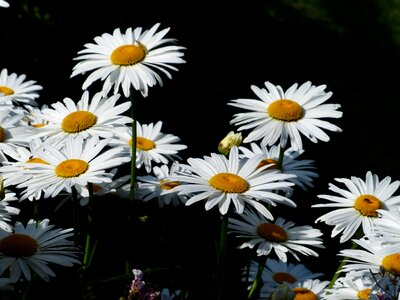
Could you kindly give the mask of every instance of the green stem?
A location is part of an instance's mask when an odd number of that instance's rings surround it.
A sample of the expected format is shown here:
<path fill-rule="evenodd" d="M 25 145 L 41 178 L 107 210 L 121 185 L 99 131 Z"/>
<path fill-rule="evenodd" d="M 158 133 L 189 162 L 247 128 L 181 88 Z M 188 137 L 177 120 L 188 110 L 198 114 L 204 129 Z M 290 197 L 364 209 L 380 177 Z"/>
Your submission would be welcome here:
<path fill-rule="evenodd" d="M 88 210 L 87 229 L 85 247 L 85 251 L 83 261 L 83 270 L 86 270 L 90 265 L 93 258 L 94 252 L 97 244 L 96 241 L 93 246 L 92 244 L 92 233 L 91 235 L 93 220 L 93 210 L 92 206 L 93 200 L 93 184 L 88 182 L 89 197 Z"/>
<path fill-rule="evenodd" d="M 343 267 L 346 263 L 348 259 L 348 257 L 345 257 L 341 262 L 337 270 L 334 274 L 328 287 L 327 288 L 327 289 L 331 289 L 338 278 Z M 357 248 L 358 244 L 354 242 L 352 242 L 351 250 Z"/>
<path fill-rule="evenodd" d="M 248 299 L 256 299 L 259 294 L 260 289 L 263 283 L 262 276 L 265 266 L 267 258 L 267 255 L 263 255 L 260 259 L 256 276 L 251 289 L 248 295 Z"/>
<path fill-rule="evenodd" d="M 217 294 L 217 299 L 220 300 L 224 299 L 225 282 L 225 278 L 226 256 L 227 243 L 228 221 L 228 214 L 226 214 L 221 216 L 221 226 L 219 246 L 218 252 L 217 263 L 217 285 L 218 283 L 217 289 L 218 293 Z"/>
<path fill-rule="evenodd" d="M 77 245 L 79 244 L 78 239 L 79 218 L 79 206 L 77 192 L 76 188 L 73 185 L 72 190 L 72 207 L 73 213 L 72 211 L 73 216 L 73 220 L 74 236 L 74 244 Z"/>
<path fill-rule="evenodd" d="M 137 133 L 136 124 L 137 120 L 136 103 L 135 99 L 133 95 L 135 89 L 131 89 L 130 93 L 131 107 L 131 116 L 133 120 L 132 123 L 132 131 L 131 148 L 132 152 L 131 157 L 131 170 L 130 191 L 130 200 L 134 202 L 135 196 L 135 191 L 136 169 L 136 145 Z"/>

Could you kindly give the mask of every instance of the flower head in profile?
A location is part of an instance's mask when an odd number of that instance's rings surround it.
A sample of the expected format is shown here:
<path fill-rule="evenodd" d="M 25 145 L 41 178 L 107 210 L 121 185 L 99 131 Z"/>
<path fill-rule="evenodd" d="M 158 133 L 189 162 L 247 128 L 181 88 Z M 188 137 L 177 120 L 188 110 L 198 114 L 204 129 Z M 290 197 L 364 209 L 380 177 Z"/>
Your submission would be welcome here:
<path fill-rule="evenodd" d="M 15 207 L 10 206 L 7 200 L 5 199 L 0 201 L 0 229 L 9 232 L 13 231 L 12 230 L 12 226 L 10 225 L 11 221 L 11 216 L 14 216 L 19 214 L 20 213 L 20 209 Z M 14 200 L 17 198 L 13 199 Z"/>
<path fill-rule="evenodd" d="M 371 299 L 370 297 L 376 285 L 376 283 L 370 273 L 366 272 L 361 274 L 357 274 L 353 272 L 347 272 L 344 277 L 341 277 L 336 280 L 332 288 L 326 288 L 326 295 L 325 300 L 366 300 Z"/>
<path fill-rule="evenodd" d="M 44 108 L 40 116 L 47 122 L 47 126 L 37 127 L 36 134 L 31 137 L 44 137 L 47 142 L 64 142 L 67 137 L 72 136 L 80 136 L 85 139 L 91 136 L 97 136 L 103 138 L 113 137 L 115 133 L 127 124 L 132 122 L 132 118 L 122 115 L 130 108 L 131 104 L 129 101 L 117 105 L 117 101 L 120 97 L 119 93 L 110 97 L 106 97 L 101 93 L 96 93 L 91 99 L 88 91 L 84 91 L 80 100 L 76 104 L 71 98 L 64 98 L 63 103 L 59 102 L 51 104 L 52 108 Z"/>
<path fill-rule="evenodd" d="M 308 81 L 298 87 L 297 83 L 293 84 L 286 92 L 278 85 L 274 85 L 267 81 L 264 88 L 261 89 L 253 85 L 251 88 L 260 99 L 240 99 L 232 100 L 229 105 L 251 111 L 236 114 L 230 123 L 240 126 L 238 131 L 253 129 L 242 142 L 246 143 L 259 140 L 263 144 L 272 146 L 278 141 L 284 149 L 290 139 L 291 147 L 302 150 L 303 146 L 301 134 L 308 138 L 311 141 L 315 143 L 319 140 L 327 142 L 331 138 L 321 129 L 337 132 L 341 132 L 340 128 L 322 119 L 325 118 L 341 118 L 342 112 L 336 110 L 341 106 L 338 104 L 324 104 L 331 96 L 332 92 L 325 92 L 326 85 L 314 86 Z"/>
<path fill-rule="evenodd" d="M 187 146 L 182 144 L 177 144 L 180 140 L 180 138 L 172 134 L 167 134 L 160 132 L 163 124 L 161 120 L 160 122 L 141 125 L 137 120 L 136 125 L 136 168 L 140 169 L 143 165 L 147 173 L 150 173 L 152 169 L 152 162 L 159 164 L 168 164 L 169 161 L 173 161 L 180 158 L 177 152 L 187 148 Z M 121 146 L 127 151 L 131 153 L 132 147 L 132 128 L 125 126 L 125 130 L 116 133 L 116 138 L 112 140 L 112 145 Z"/>
<path fill-rule="evenodd" d="M 336 208 L 330 212 L 319 217 L 316 222 L 322 221 L 329 225 L 334 226 L 331 236 L 334 237 L 341 233 L 340 242 L 343 243 L 352 238 L 361 225 L 364 234 L 370 234 L 373 224 L 379 217 L 379 209 L 391 210 L 400 203 L 400 196 L 393 196 L 400 184 L 400 181 L 391 182 L 391 177 L 386 177 L 380 181 L 378 176 L 368 171 L 365 180 L 354 176 L 349 179 L 345 178 L 335 178 L 336 181 L 345 185 L 345 188 L 340 188 L 333 184 L 329 184 L 329 189 L 339 195 L 330 195 L 320 194 L 318 198 L 329 200 L 331 203 L 311 205 L 314 207 L 331 207 Z"/>
<path fill-rule="evenodd" d="M 0 0 L 0 7 L 5 7 L 5 8 L 9 7 L 9 3 L 4 0 Z"/>
<path fill-rule="evenodd" d="M 254 212 L 250 208 L 240 215 L 241 220 L 234 218 L 229 218 L 228 228 L 229 232 L 234 234 L 238 237 L 248 239 L 239 246 L 240 249 L 247 248 L 251 249 L 255 248 L 258 256 L 269 255 L 273 249 L 279 259 L 285 263 L 287 260 L 287 253 L 289 253 L 298 260 L 300 260 L 296 252 L 300 253 L 304 255 L 318 256 L 318 253 L 308 247 L 324 248 L 322 238 L 321 240 L 322 233 L 319 229 L 315 229 L 308 225 L 302 226 L 295 226 L 295 223 L 287 221 L 280 217 L 273 223 L 268 221 L 265 217 L 258 212 Z"/>
<path fill-rule="evenodd" d="M 0 110 L 0 162 L 8 161 L 10 157 L 14 156 L 17 148 L 20 147 L 28 146 L 28 140 L 31 136 L 33 132 L 29 126 L 22 125 L 21 121 L 24 117 L 24 115 L 14 114 L 12 110 L 6 109 L 8 110 Z"/>
<path fill-rule="evenodd" d="M 266 157 L 263 155 L 257 155 L 249 159 L 239 159 L 238 146 L 233 146 L 230 151 L 228 159 L 225 155 L 213 153 L 209 156 L 205 156 L 204 159 L 196 158 L 190 158 L 187 160 L 188 164 L 181 164 L 184 170 L 187 170 L 188 175 L 171 176 L 169 180 L 182 182 L 181 184 L 175 187 L 173 191 L 188 195 L 189 199 L 185 205 L 190 205 L 196 202 L 204 201 L 206 211 L 218 205 L 220 213 L 224 215 L 228 212 L 229 207 L 233 204 L 237 213 L 242 214 L 246 204 L 253 207 L 269 219 L 274 219 L 266 205 L 276 206 L 276 202 L 291 206 L 296 206 L 294 202 L 286 197 L 276 192 L 290 188 L 293 184 L 287 180 L 295 175 L 283 174 L 274 170 L 270 170 L 263 172 L 268 165 L 257 169 L 258 164 Z"/>
<path fill-rule="evenodd" d="M 79 61 L 74 67 L 71 77 L 88 72 L 92 72 L 86 79 L 83 84 L 82 88 L 86 89 L 95 81 L 100 80 L 104 81 L 103 90 L 107 92 L 114 86 L 114 95 L 121 88 L 125 97 L 129 97 L 131 92 L 131 88 L 140 91 L 145 98 L 148 94 L 148 88 L 157 84 L 162 85 L 162 79 L 158 72 L 162 73 L 171 79 L 172 77 L 169 71 L 178 69 L 172 64 L 180 64 L 186 62 L 182 59 L 184 47 L 174 45 L 175 39 L 164 38 L 171 28 L 167 28 L 157 32 L 160 25 L 159 22 L 148 30 L 143 31 L 141 27 L 126 29 L 125 33 L 122 33 L 119 28 L 115 29 L 112 34 L 105 33 L 99 36 L 94 39 L 96 43 L 89 43 L 85 45 L 85 49 L 78 52 L 79 56 L 74 59 Z"/>
<path fill-rule="evenodd" d="M 348 259 L 347 263 L 343 266 L 342 271 L 345 272 L 353 272 L 357 275 L 361 275 L 366 272 L 374 274 L 374 280 L 380 282 L 385 276 L 392 278 L 391 279 L 400 277 L 400 243 L 392 244 L 384 244 L 380 239 L 364 237 L 360 239 L 353 239 L 352 241 L 358 246 L 357 249 L 345 249 L 340 251 L 338 255 L 342 257 L 347 257 Z"/>
<path fill-rule="evenodd" d="M 314 273 L 309 270 L 305 265 L 301 264 L 295 264 L 269 258 L 267 260 L 261 277 L 263 284 L 260 291 L 260 297 L 264 299 L 269 299 L 272 293 L 276 291 L 279 286 L 284 285 L 293 288 L 297 283 L 302 282 L 308 279 L 313 279 L 319 277 L 323 275 L 322 273 Z M 247 282 L 252 282 L 255 280 L 258 270 L 258 263 L 254 261 L 251 261 L 249 271 L 243 270 L 242 275 L 250 274 L 248 279 L 244 278 Z"/>
<path fill-rule="evenodd" d="M 34 219 L 30 219 L 26 226 L 17 221 L 12 232 L 0 230 L 0 276 L 8 271 L 11 282 L 17 282 L 23 275 L 26 280 L 30 281 L 32 277 L 31 273 L 32 271 L 44 280 L 49 282 L 49 278 L 56 276 L 48 265 L 55 264 L 68 267 L 72 267 L 75 264 L 80 264 L 77 254 L 78 249 L 74 246 L 73 241 L 68 240 L 73 234 L 73 229 L 54 229 L 54 225 L 49 225 L 49 220 L 45 219 L 37 223 Z"/>
<path fill-rule="evenodd" d="M 170 169 L 168 165 L 157 166 L 153 167 L 153 172 L 155 176 L 150 175 L 142 176 L 137 176 L 137 186 L 136 197 L 144 201 L 148 201 L 157 197 L 158 201 L 159 207 L 162 207 L 171 203 L 176 206 L 187 201 L 187 195 L 181 195 L 175 192 L 171 192 L 169 191 L 181 183 L 169 180 L 169 177 L 179 174 L 180 168 L 179 162 L 173 161 Z"/>
<path fill-rule="evenodd" d="M 43 190 L 45 198 L 57 196 L 61 191 L 72 192 L 72 187 L 76 188 L 78 194 L 88 195 L 87 187 L 88 183 L 93 183 L 112 182 L 111 175 L 106 170 L 119 166 L 126 162 L 130 161 L 130 157 L 125 155 L 122 147 L 108 148 L 110 140 L 106 139 L 101 140 L 96 136 L 83 140 L 80 136 L 67 138 L 64 148 L 59 149 L 51 144 L 44 144 L 40 151 L 35 152 L 37 156 L 41 161 L 34 163 L 26 163 L 24 166 L 26 173 L 34 175 L 28 180 L 16 186 L 19 188 L 27 188 L 22 192 L 21 201 Z"/>
<path fill-rule="evenodd" d="M 36 84 L 36 81 L 30 80 L 26 81 L 26 74 L 18 75 L 14 73 L 8 74 L 8 69 L 3 69 L 0 73 L 0 105 L 9 104 L 21 104 L 26 105 L 37 106 L 36 100 L 39 96 L 38 91 L 42 90 L 42 86 Z"/>
<path fill-rule="evenodd" d="M 289 179 L 287 179 L 306 191 L 308 187 L 314 187 L 313 180 L 318 177 L 317 173 L 313 171 L 315 167 L 313 160 L 302 160 L 297 158 L 304 153 L 304 150 L 296 150 L 290 147 L 285 150 L 278 146 L 274 145 L 269 148 L 266 146 L 250 143 L 250 149 L 246 147 L 240 146 L 239 149 L 241 153 L 241 157 L 245 157 L 249 158 L 257 154 L 265 154 L 267 157 L 260 165 L 271 164 L 271 168 L 276 168 L 283 173 L 292 174 L 297 176 Z M 279 167 L 278 164 L 280 155 L 280 151 L 284 151 L 281 165 Z"/>

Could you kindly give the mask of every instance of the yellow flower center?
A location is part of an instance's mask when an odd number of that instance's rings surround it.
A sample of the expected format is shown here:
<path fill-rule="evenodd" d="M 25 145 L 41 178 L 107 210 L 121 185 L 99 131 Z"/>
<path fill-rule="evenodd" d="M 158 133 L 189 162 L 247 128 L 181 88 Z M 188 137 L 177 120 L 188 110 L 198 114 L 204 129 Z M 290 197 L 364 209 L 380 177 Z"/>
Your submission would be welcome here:
<path fill-rule="evenodd" d="M 257 226 L 257 234 L 261 237 L 269 241 L 278 243 L 283 242 L 287 240 L 288 236 L 287 232 L 281 227 L 275 224 L 271 223 L 264 223 Z"/>
<path fill-rule="evenodd" d="M 37 163 L 48 164 L 48 163 L 40 158 L 33 157 L 29 159 L 24 163 Z"/>
<path fill-rule="evenodd" d="M 358 290 L 357 297 L 360 299 L 364 300 L 368 300 L 371 293 L 371 289 L 369 288 L 363 290 L 359 291 Z"/>
<path fill-rule="evenodd" d="M 32 124 L 31 126 L 36 128 L 40 128 L 45 126 L 48 124 L 43 123 L 40 123 L 36 124 Z"/>
<path fill-rule="evenodd" d="M 84 173 L 88 170 L 89 166 L 89 164 L 85 161 L 78 159 L 70 159 L 63 161 L 57 165 L 55 169 L 55 173 L 60 177 L 66 178 L 77 177 Z"/>
<path fill-rule="evenodd" d="M 276 169 L 277 167 L 277 161 L 273 159 L 268 158 L 263 160 L 258 164 L 257 169 L 258 169 L 266 165 L 272 164 L 274 164 L 270 166 L 265 169 L 265 171 L 268 170 L 272 169 Z"/>
<path fill-rule="evenodd" d="M 267 110 L 268 114 L 273 118 L 281 121 L 290 122 L 297 121 L 303 117 L 304 112 L 302 107 L 296 102 L 291 100 L 285 99 L 279 99 L 281 100 L 277 100 L 270 104 Z"/>
<path fill-rule="evenodd" d="M 169 181 L 165 179 L 160 181 L 160 188 L 167 190 L 173 189 L 175 187 L 180 185 L 180 183 L 175 181 Z"/>
<path fill-rule="evenodd" d="M 284 283 L 285 282 L 290 283 L 294 283 L 296 282 L 296 278 L 290 274 L 285 272 L 275 272 L 272 277 L 274 281 L 280 284 Z"/>
<path fill-rule="evenodd" d="M 147 54 L 147 50 L 145 46 L 143 44 L 139 43 L 137 44 L 139 45 L 126 45 L 120 46 L 113 51 L 111 55 L 111 61 L 114 65 L 125 66 L 130 66 L 139 63 L 144 60 Z"/>
<path fill-rule="evenodd" d="M 376 197 L 372 195 L 365 194 L 358 197 L 357 197 L 354 203 L 354 208 L 360 212 L 363 216 L 370 217 L 376 217 L 379 215 L 376 211 L 377 209 L 381 209 L 383 206 L 381 201 Z"/>
<path fill-rule="evenodd" d="M 137 149 L 143 150 L 144 151 L 148 151 L 155 148 L 156 146 L 156 144 L 152 141 L 148 139 L 141 137 L 137 137 L 136 141 L 136 145 Z M 128 143 L 131 145 L 132 145 L 132 140 Z"/>
<path fill-rule="evenodd" d="M 76 111 L 67 115 L 62 121 L 61 126 L 64 131 L 68 133 L 77 133 L 86 130 L 90 128 L 94 125 L 96 124 L 97 118 L 94 114 L 88 111 Z"/>
<path fill-rule="evenodd" d="M 14 94 L 14 90 L 8 87 L 4 86 L 0 86 L 0 93 L 2 93 L 6 96 Z"/>
<path fill-rule="evenodd" d="M 294 288 L 293 291 L 295 295 L 293 300 L 318 300 L 318 298 L 316 294 L 310 290 L 305 288 L 297 287 L 299 288 Z"/>
<path fill-rule="evenodd" d="M 400 253 L 396 253 L 385 256 L 382 260 L 381 263 L 381 264 L 385 271 L 397 277 L 399 277 L 400 275 Z"/>
<path fill-rule="evenodd" d="M 6 134 L 4 128 L 3 129 L 0 125 L 0 142 L 4 142 L 6 139 Z"/>
<path fill-rule="evenodd" d="M 5 256 L 14 257 L 29 257 L 33 255 L 37 252 L 38 248 L 38 242 L 33 238 L 27 235 L 23 234 L 12 234 L 7 236 L 0 240 L 0 252 L 4 253 Z"/>
<path fill-rule="evenodd" d="M 209 182 L 212 187 L 225 193 L 242 193 L 246 192 L 249 188 L 249 183 L 241 177 L 235 174 L 229 173 L 219 173 L 210 178 Z"/>

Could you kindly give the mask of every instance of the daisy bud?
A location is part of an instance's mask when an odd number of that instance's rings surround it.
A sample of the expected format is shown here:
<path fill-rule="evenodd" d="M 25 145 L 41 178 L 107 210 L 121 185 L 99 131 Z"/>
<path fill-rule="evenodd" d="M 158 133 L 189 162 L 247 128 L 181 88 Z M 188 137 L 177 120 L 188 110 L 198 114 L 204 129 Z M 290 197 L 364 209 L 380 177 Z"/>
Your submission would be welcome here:
<path fill-rule="evenodd" d="M 5 197 L 4 181 L 2 176 L 0 174 L 0 201 L 2 201 Z"/>
<path fill-rule="evenodd" d="M 242 137 L 241 133 L 236 133 L 236 134 L 232 131 L 230 131 L 226 137 L 219 143 L 218 147 L 218 151 L 223 154 L 226 155 L 228 155 L 230 150 L 233 146 L 238 146 L 240 145 L 242 141 Z"/>

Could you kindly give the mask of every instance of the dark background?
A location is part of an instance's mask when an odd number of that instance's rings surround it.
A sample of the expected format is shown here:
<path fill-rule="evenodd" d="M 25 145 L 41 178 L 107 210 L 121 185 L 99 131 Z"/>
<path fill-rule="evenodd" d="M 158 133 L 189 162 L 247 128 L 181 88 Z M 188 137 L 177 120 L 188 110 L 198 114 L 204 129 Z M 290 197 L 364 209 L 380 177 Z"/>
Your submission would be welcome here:
<path fill-rule="evenodd" d="M 178 135 L 189 148 L 181 153 L 182 158 L 199 157 L 216 152 L 219 141 L 231 130 L 236 130 L 228 123 L 238 110 L 226 104 L 231 100 L 238 98 L 257 98 L 250 89 L 251 84 L 261 88 L 266 80 L 286 89 L 296 82 L 300 84 L 309 80 L 315 85 L 327 84 L 327 90 L 334 93 L 328 102 L 342 104 L 343 118 L 332 121 L 343 129 L 343 133 L 329 133 L 332 141 L 315 144 L 306 141 L 303 159 L 314 159 L 320 176 L 315 182 L 315 188 L 306 193 L 300 190 L 295 191 L 294 199 L 300 206 L 295 210 L 281 208 L 277 212 L 286 213 L 301 225 L 313 225 L 315 219 L 327 210 L 310 209 L 310 205 L 319 202 L 316 195 L 328 192 L 328 184 L 336 178 L 355 176 L 363 178 L 368 170 L 382 178 L 389 176 L 394 180 L 400 179 L 398 164 L 399 98 L 398 90 L 400 30 L 400 2 L 394 1 L 290 1 L 286 0 L 258 1 L 124 1 L 116 0 L 104 3 L 97 1 L 13 1 L 9 0 L 11 8 L 0 9 L 0 26 L 2 34 L 0 45 L 0 68 L 7 68 L 9 73 L 26 74 L 28 78 L 43 86 L 38 102 L 50 104 L 68 97 L 78 100 L 82 93 L 83 74 L 70 78 L 78 51 L 95 37 L 119 27 L 123 32 L 128 27 L 148 29 L 160 21 L 161 29 L 171 27 L 167 37 L 176 38 L 177 44 L 186 47 L 184 59 L 188 62 L 178 66 L 179 72 L 172 71 L 173 79 L 164 78 L 164 86 L 151 88 L 148 98 L 138 101 L 138 118 L 141 123 L 163 121 L 163 132 Z M 104 273 L 117 274 L 118 251 L 135 251 L 136 266 L 143 269 L 161 266 L 164 271 L 152 279 L 166 285 L 184 282 L 201 298 L 206 296 L 214 265 L 214 238 L 218 236 L 218 213 L 205 211 L 201 205 L 158 211 L 156 205 L 148 204 L 154 209 L 145 225 L 139 224 L 138 231 L 124 232 L 120 206 L 102 204 L 111 210 L 100 230 L 107 233 L 109 240 L 104 242 Z M 335 253 L 345 246 L 338 243 L 338 238 L 329 239 L 331 228 L 318 224 L 325 232 L 324 238 L 327 251 L 319 251 L 321 258 L 301 260 L 314 272 L 325 272 L 327 281 L 339 263 Z M 230 264 L 233 275 L 250 254 L 244 250 L 231 250 Z M 100 293 L 110 298 L 117 299 L 116 291 L 106 286 Z M 232 296 L 242 291 L 234 282 L 231 287 Z M 139 211 L 150 208 L 139 205 Z M 232 239 L 230 247 L 238 241 Z"/>

